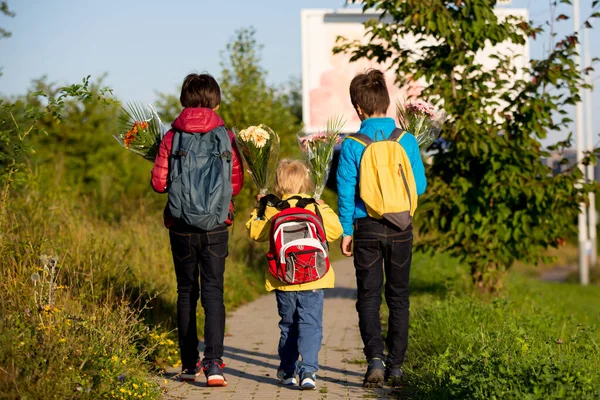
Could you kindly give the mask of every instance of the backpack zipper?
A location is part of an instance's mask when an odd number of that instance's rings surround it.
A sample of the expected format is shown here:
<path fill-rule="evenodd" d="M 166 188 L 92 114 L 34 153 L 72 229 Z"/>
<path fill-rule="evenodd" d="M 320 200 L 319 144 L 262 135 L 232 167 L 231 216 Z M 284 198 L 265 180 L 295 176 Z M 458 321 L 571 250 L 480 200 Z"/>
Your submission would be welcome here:
<path fill-rule="evenodd" d="M 402 164 L 399 164 L 399 171 L 403 181 L 407 194 L 409 202 L 409 208 L 410 206 L 409 213 L 409 215 L 412 211 L 412 202 L 410 194 L 410 191 L 407 180 L 405 176 Z"/>

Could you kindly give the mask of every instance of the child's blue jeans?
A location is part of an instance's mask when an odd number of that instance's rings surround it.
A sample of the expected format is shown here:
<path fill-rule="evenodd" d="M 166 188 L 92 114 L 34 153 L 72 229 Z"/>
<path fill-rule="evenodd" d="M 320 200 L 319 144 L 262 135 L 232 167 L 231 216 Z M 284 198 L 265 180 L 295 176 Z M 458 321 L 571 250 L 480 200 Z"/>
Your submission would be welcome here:
<path fill-rule="evenodd" d="M 294 291 L 284 291 L 276 290 L 278 311 L 281 318 L 279 325 L 281 332 L 278 350 L 281 362 L 279 369 L 287 373 L 298 372 L 310 372 L 315 373 L 318 369 L 318 354 L 320 350 L 323 336 L 322 330 L 324 291 L 320 290 Z M 302 360 L 298 360 L 300 354 Z"/>

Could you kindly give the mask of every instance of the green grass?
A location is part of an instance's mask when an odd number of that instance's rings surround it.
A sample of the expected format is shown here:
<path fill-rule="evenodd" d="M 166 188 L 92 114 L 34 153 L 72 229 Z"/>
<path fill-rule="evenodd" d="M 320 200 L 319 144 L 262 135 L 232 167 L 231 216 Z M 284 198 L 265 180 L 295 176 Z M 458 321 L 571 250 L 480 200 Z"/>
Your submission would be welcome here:
<path fill-rule="evenodd" d="M 0 392 L 11 398 L 42 398 L 49 393 L 58 398 L 141 398 L 161 398 L 161 389 L 152 377 L 157 369 L 178 364 L 179 356 L 174 331 L 176 316 L 176 282 L 170 250 L 168 231 L 162 226 L 162 210 L 152 206 L 156 199 L 125 200 L 114 208 L 120 212 L 117 218 L 104 218 L 96 213 L 96 204 L 75 191 L 41 188 L 34 184 L 25 191 L 12 193 L 6 204 L 6 212 L 0 224 L 0 316 Z M 241 216 L 234 228 L 225 278 L 225 304 L 228 311 L 254 299 L 265 291 L 261 264 L 265 250 L 248 242 Z M 39 257 L 43 254 L 58 256 L 57 278 L 52 301 L 47 296 L 49 275 L 42 268 Z M 200 333 L 204 324 L 202 309 L 199 304 L 198 319 Z M 30 277 L 36 272 L 42 278 L 34 284 Z M 44 292 L 40 290 L 45 279 Z"/>
<path fill-rule="evenodd" d="M 354 359 L 346 360 L 348 364 L 365 366 L 368 364 L 367 360 L 363 358 L 356 358 Z"/>
<path fill-rule="evenodd" d="M 572 284 L 548 284 L 517 273 L 509 275 L 504 293 L 497 297 L 483 297 L 470 291 L 466 269 L 444 256 L 431 258 L 416 253 L 413 265 L 411 281 L 411 321 L 409 349 L 405 366 L 406 385 L 395 393 L 398 398 L 415 399 L 584 399 L 600 397 L 600 332 L 597 328 L 600 318 L 600 287 L 582 287 Z"/>
<path fill-rule="evenodd" d="M 161 210 L 155 207 L 156 199 L 123 200 L 109 219 L 95 212 L 95 201 L 83 198 L 75 191 L 54 190 L 33 185 L 26 190 L 11 194 L 0 228 L 0 316 L 0 392 L 14 398 L 40 398 L 49 393 L 62 398 L 134 397 L 159 398 L 162 390 L 150 374 L 158 368 L 176 364 L 179 356 L 173 331 L 176 309 L 176 288 L 167 231 L 162 225 Z M 415 253 L 411 281 L 411 327 L 405 386 L 393 392 L 400 399 L 582 399 L 598 397 L 600 384 L 600 287 L 542 283 L 526 271 L 510 274 L 501 297 L 483 297 L 472 292 L 466 268 L 442 255 L 430 257 Z M 244 225 L 248 213 L 240 211 L 232 231 L 225 281 L 225 301 L 228 312 L 264 293 L 264 244 L 254 244 L 247 239 Z M 41 254 L 57 255 L 60 262 L 53 304 L 30 279 L 33 273 L 45 274 L 38 259 Z M 338 244 L 333 243 L 331 257 L 336 259 Z M 204 317 L 199 307 L 200 333 Z"/>

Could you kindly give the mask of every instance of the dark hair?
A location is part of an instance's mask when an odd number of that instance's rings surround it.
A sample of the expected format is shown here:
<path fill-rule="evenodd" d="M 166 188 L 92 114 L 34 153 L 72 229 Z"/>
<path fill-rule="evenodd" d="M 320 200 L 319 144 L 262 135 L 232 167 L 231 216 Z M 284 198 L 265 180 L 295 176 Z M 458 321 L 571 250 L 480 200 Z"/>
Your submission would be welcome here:
<path fill-rule="evenodd" d="M 364 114 L 368 116 L 376 114 L 386 114 L 390 104 L 390 99 L 385 80 L 384 74 L 380 70 L 370 69 L 364 73 L 360 73 L 353 78 L 350 84 L 350 95 L 351 101 L 355 109 L 359 106 Z"/>
<path fill-rule="evenodd" d="M 216 80 L 210 74 L 190 74 L 184 79 L 181 91 L 180 100 L 183 107 L 198 107 L 215 109 L 221 102 L 221 90 Z"/>

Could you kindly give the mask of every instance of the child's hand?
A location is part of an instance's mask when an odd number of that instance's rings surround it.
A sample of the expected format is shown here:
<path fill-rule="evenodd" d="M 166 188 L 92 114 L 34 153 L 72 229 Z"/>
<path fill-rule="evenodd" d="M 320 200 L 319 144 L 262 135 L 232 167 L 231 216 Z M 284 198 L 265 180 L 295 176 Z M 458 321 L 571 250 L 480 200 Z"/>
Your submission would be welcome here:
<path fill-rule="evenodd" d="M 342 239 L 341 244 L 341 248 L 342 254 L 347 257 L 353 256 L 352 255 L 352 236 L 344 236 Z"/>
<path fill-rule="evenodd" d="M 318 203 L 316 204 L 323 205 L 324 203 L 324 201 L 320 199 L 315 201 Z"/>
<path fill-rule="evenodd" d="M 261 199 L 267 195 L 265 195 L 257 194 L 256 197 L 256 201 L 259 202 L 260 202 Z"/>

